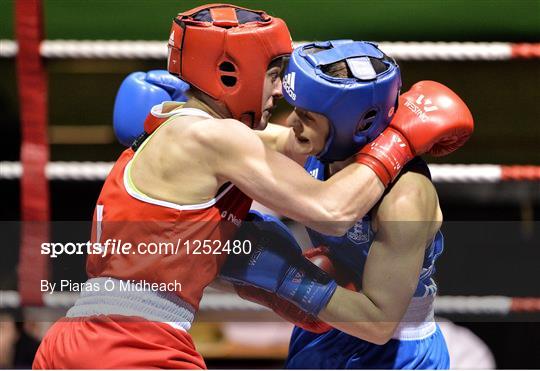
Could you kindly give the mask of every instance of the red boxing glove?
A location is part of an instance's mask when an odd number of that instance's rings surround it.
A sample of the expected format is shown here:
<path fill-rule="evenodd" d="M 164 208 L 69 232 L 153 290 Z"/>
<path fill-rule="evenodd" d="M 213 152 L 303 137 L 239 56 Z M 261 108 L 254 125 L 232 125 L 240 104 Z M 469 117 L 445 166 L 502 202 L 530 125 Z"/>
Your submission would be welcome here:
<path fill-rule="evenodd" d="M 376 173 L 385 186 L 395 179 L 405 164 L 415 156 L 426 153 L 436 156 L 444 156 L 454 151 L 462 146 L 472 134 L 474 128 L 473 117 L 465 103 L 449 88 L 439 83 L 432 81 L 421 81 L 412 86 L 410 90 L 400 96 L 400 107 L 397 111 L 388 128 L 378 137 L 368 145 L 364 146 L 358 154 L 356 161 L 369 167 Z"/>
<path fill-rule="evenodd" d="M 325 246 L 320 246 L 315 248 L 311 248 L 305 251 L 303 255 L 307 258 L 314 264 L 330 275 L 338 284 L 340 286 L 349 290 L 355 291 L 359 291 L 359 287 L 355 284 L 354 279 L 355 279 L 347 269 L 338 265 L 332 261 L 330 257 L 329 248 Z"/>
<path fill-rule="evenodd" d="M 301 310 L 300 308 L 275 294 L 253 286 L 241 285 L 235 284 L 234 286 L 237 293 L 241 298 L 260 304 L 272 310 L 281 317 L 287 321 L 292 323 L 297 326 L 314 333 L 322 333 L 332 329 L 332 327 L 313 316 Z"/>

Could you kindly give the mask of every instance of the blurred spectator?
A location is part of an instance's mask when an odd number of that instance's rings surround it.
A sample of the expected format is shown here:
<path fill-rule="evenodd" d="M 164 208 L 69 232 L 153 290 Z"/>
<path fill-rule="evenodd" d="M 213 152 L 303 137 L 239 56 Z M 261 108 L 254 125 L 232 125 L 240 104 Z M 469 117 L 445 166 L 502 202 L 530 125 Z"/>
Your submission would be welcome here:
<path fill-rule="evenodd" d="M 37 326 L 35 322 L 24 321 L 23 323 L 17 322 L 18 338 L 14 345 L 13 367 L 17 369 L 31 369 L 32 367 L 33 360 L 40 343 L 41 342 L 27 331 Z"/>
<path fill-rule="evenodd" d="M 488 346 L 477 336 L 473 332 L 466 328 L 455 324 L 445 319 L 437 319 L 438 323 L 445 338 L 450 356 L 450 369 L 495 369 L 496 367 L 494 356 Z"/>
<path fill-rule="evenodd" d="M 20 312 L 15 313 L 11 312 L 0 312 L 0 368 L 30 369 L 32 365 L 35 354 L 40 344 L 40 340 L 52 323 L 50 317 L 59 316 L 52 311 L 42 308 L 37 310 L 25 309 L 23 312 L 23 321 L 21 322 Z"/>
<path fill-rule="evenodd" d="M 13 368 L 14 349 L 14 345 L 17 340 L 18 336 L 16 327 L 14 319 L 10 314 L 6 313 L 0 313 L 0 368 Z"/>

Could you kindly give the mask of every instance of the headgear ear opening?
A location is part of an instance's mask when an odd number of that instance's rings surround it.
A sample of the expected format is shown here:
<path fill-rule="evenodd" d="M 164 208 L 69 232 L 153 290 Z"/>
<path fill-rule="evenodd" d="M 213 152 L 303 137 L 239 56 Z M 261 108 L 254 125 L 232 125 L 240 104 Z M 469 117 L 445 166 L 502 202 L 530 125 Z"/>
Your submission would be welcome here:
<path fill-rule="evenodd" d="M 357 129 L 355 135 L 360 135 L 368 130 L 375 121 L 376 118 L 378 114 L 378 112 L 376 109 L 372 109 L 364 114 L 357 126 Z"/>

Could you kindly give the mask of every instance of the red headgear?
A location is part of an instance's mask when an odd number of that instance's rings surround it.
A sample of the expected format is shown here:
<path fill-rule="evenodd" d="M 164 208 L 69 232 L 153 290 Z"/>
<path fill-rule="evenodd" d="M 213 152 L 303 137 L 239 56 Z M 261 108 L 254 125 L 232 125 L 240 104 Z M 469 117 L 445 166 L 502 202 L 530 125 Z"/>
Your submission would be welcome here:
<path fill-rule="evenodd" d="M 286 25 L 282 19 L 271 17 L 263 11 L 252 10 L 227 4 L 209 4 L 178 14 L 173 23 L 169 41 L 168 71 L 176 75 L 213 98 L 224 103 L 235 119 L 256 124 L 261 120 L 262 97 L 264 78 L 268 65 L 276 58 L 290 54 L 292 50 L 292 41 Z"/>

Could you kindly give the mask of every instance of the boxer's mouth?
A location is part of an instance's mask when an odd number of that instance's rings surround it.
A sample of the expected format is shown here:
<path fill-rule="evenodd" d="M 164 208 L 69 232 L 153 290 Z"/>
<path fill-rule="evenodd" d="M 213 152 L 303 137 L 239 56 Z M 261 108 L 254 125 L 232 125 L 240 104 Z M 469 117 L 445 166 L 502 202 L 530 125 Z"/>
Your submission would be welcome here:
<path fill-rule="evenodd" d="M 302 143 L 306 143 L 309 142 L 309 139 L 301 135 L 301 133 L 297 130 L 299 129 L 293 128 L 294 133 L 296 138 L 298 142 Z"/>

